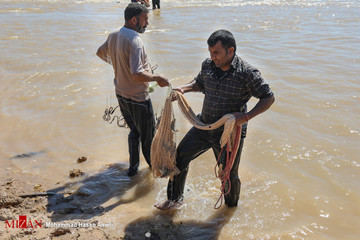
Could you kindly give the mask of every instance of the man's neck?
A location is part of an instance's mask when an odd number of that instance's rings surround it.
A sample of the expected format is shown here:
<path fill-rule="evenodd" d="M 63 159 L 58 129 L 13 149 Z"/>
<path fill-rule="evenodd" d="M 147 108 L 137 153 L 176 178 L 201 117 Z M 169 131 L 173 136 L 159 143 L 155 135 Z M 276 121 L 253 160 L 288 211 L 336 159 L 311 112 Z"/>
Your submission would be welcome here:
<path fill-rule="evenodd" d="M 126 28 L 136 31 L 136 26 L 134 26 L 131 24 L 129 24 L 125 23 L 124 26 Z"/>
<path fill-rule="evenodd" d="M 223 72 L 225 72 L 230 69 L 231 64 L 224 66 L 220 68 Z"/>

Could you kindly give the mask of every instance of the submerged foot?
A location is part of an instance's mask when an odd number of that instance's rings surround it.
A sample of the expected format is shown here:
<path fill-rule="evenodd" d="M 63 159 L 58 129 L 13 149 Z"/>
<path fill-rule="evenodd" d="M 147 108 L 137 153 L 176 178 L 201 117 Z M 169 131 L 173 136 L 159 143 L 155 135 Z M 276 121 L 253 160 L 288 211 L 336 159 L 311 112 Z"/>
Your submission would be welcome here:
<path fill-rule="evenodd" d="M 138 171 L 138 169 L 136 168 L 129 168 L 127 171 L 127 175 L 130 177 L 136 175 Z"/>
<path fill-rule="evenodd" d="M 168 200 L 160 204 L 155 204 L 154 206 L 159 209 L 162 210 L 168 210 L 172 208 L 180 206 L 183 203 L 176 201 L 172 200 Z"/>

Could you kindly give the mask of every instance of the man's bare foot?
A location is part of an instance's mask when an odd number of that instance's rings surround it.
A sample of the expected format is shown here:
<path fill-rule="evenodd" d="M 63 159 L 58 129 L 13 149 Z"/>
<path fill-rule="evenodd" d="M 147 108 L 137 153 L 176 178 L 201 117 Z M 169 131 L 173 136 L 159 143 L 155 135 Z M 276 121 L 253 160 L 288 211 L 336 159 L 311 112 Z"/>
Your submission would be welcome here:
<path fill-rule="evenodd" d="M 155 204 L 154 206 L 159 209 L 162 210 L 168 210 L 174 207 L 180 206 L 181 204 L 181 202 L 176 201 L 172 200 L 168 200 L 160 204 Z"/>

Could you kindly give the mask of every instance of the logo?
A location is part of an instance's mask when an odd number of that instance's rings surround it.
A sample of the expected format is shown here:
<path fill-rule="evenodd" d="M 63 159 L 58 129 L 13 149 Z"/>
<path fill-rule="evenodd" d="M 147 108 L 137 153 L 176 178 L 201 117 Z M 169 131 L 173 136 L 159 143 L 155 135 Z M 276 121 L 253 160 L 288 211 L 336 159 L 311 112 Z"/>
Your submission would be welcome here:
<path fill-rule="evenodd" d="M 31 220 L 28 221 L 26 215 L 20 215 L 18 220 L 12 220 L 10 221 L 6 220 L 5 223 L 5 228 L 39 228 L 37 227 L 42 228 L 42 220 L 39 221 L 35 220 L 31 221 Z"/>

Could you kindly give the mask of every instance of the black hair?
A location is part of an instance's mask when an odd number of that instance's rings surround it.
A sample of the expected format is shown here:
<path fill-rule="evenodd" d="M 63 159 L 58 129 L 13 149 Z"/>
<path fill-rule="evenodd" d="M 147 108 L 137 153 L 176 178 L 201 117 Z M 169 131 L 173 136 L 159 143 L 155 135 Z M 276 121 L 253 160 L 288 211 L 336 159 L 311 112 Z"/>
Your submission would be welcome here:
<path fill-rule="evenodd" d="M 234 49 L 234 52 L 236 52 L 236 42 L 234 37 L 232 33 L 227 30 L 221 29 L 220 29 L 211 34 L 207 41 L 209 47 L 213 47 L 219 41 L 221 41 L 223 47 L 227 50 L 231 47 L 235 48 Z"/>
<path fill-rule="evenodd" d="M 130 3 L 126 8 L 124 12 L 124 17 L 126 22 L 130 20 L 134 17 L 137 17 L 144 13 L 148 13 L 149 11 L 144 5 L 137 3 L 133 2 L 135 3 Z"/>

